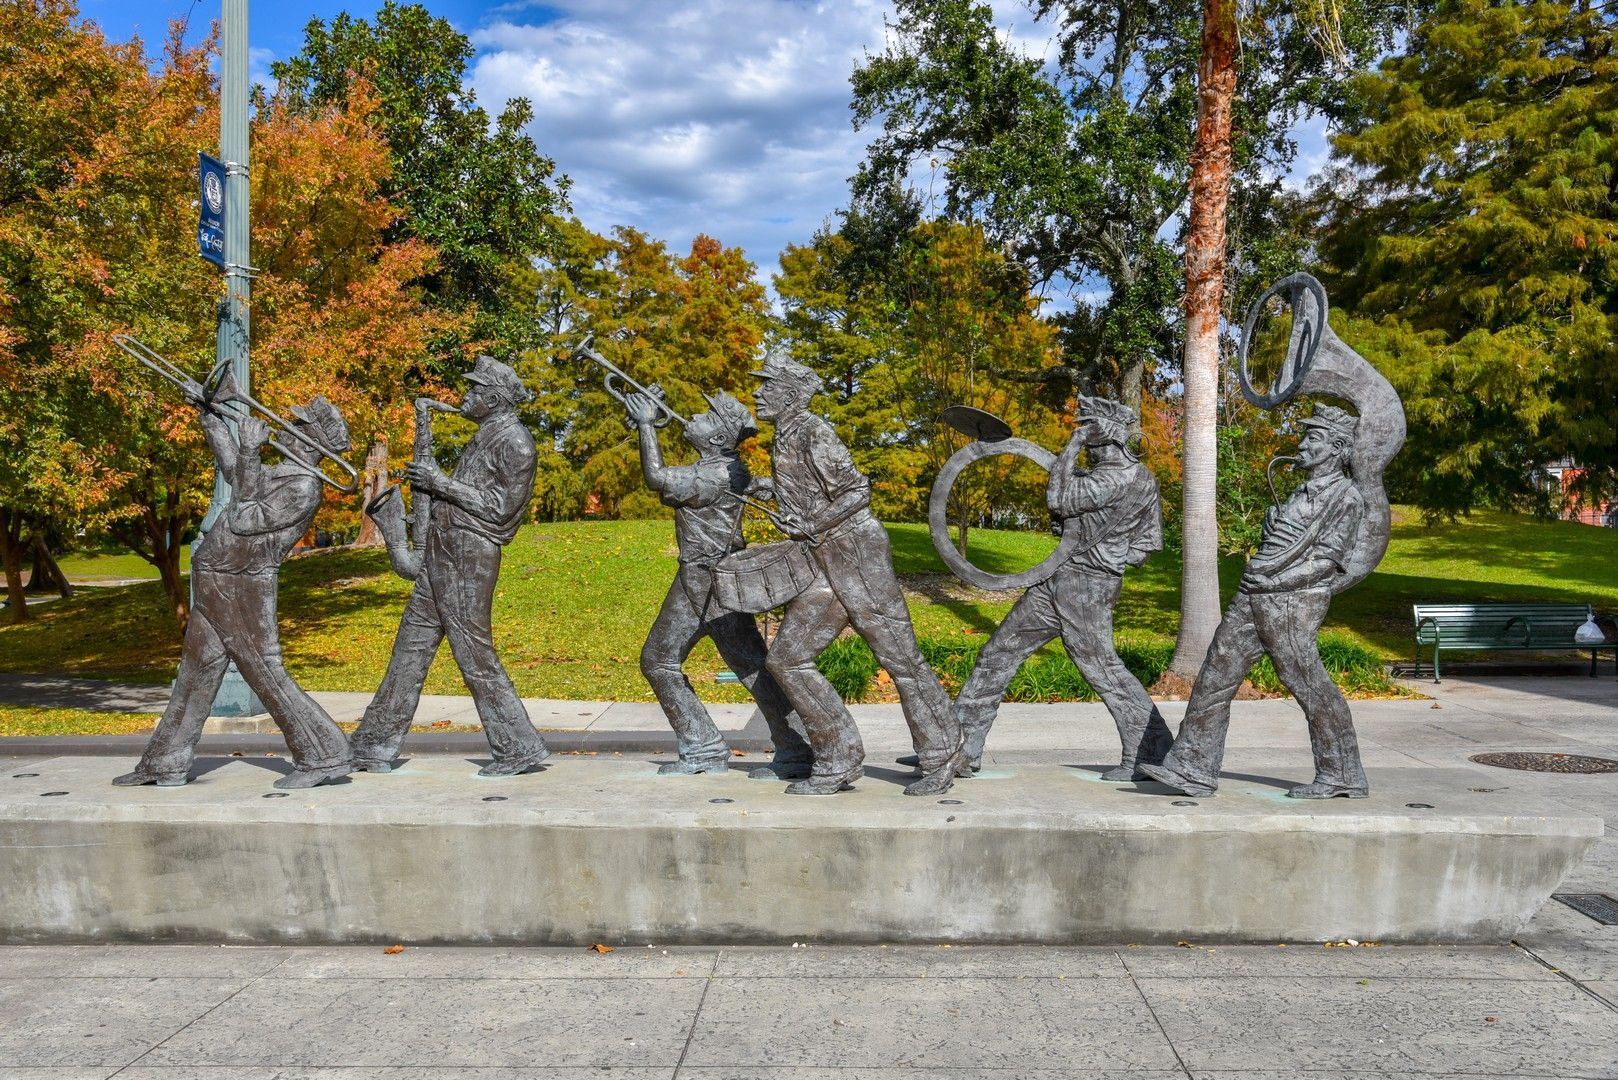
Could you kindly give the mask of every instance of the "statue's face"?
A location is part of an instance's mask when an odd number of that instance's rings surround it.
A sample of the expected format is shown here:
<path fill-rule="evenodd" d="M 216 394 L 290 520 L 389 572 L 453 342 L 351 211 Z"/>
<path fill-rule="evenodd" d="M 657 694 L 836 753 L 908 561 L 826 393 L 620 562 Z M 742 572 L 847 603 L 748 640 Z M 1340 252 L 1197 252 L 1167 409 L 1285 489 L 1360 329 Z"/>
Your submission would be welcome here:
<path fill-rule="evenodd" d="M 692 416 L 684 431 L 684 435 L 688 443 L 701 453 L 719 449 L 726 449 L 728 440 L 723 437 L 723 428 L 711 410 Z"/>
<path fill-rule="evenodd" d="M 462 416 L 469 420 L 480 421 L 495 413 L 504 403 L 504 397 L 482 383 L 471 383 L 465 394 L 460 412 Z"/>
<path fill-rule="evenodd" d="M 1299 446 L 1298 461 L 1303 468 L 1308 469 L 1328 462 L 1338 456 L 1342 449 L 1334 438 L 1323 429 L 1318 427 L 1309 427 Z"/>
<path fill-rule="evenodd" d="M 1076 430 L 1083 446 L 1090 447 L 1103 445 L 1116 441 L 1116 433 L 1111 425 L 1095 417 L 1081 417 Z"/>
<path fill-rule="evenodd" d="M 754 395 L 755 412 L 762 419 L 774 421 L 786 413 L 792 405 L 796 396 L 791 385 L 780 379 L 771 378 L 763 380 Z"/>

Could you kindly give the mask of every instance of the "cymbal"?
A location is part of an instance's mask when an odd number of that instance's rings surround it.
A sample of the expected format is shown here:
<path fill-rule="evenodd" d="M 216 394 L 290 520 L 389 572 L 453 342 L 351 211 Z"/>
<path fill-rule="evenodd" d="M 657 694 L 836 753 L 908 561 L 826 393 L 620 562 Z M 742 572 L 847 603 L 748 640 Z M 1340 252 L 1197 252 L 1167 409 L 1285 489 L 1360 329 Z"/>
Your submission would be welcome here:
<path fill-rule="evenodd" d="M 938 417 L 941 422 L 969 437 L 982 442 L 999 442 L 1012 437 L 1012 429 L 1005 421 L 991 413 L 971 406 L 957 405 L 946 408 Z"/>

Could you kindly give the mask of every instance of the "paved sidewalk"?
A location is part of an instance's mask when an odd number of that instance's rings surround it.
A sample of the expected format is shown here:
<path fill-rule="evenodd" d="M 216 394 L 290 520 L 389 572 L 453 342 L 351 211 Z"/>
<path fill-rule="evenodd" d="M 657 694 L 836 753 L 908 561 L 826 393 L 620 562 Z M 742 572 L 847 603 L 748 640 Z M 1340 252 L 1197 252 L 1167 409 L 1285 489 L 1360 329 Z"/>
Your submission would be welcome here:
<path fill-rule="evenodd" d="M 1273 946 L 1066 948 L 649 948 L 625 941 L 614 951 L 527 949 L 232 948 L 141 946 L 0 948 L 0 1079 L 84 1077 L 580 1077 L 839 1080 L 907 1078 L 1210 1077 L 1252 1080 L 1345 1077 L 1618 1077 L 1618 926 L 1606 926 L 1551 900 L 1512 947 L 1480 948 Z M 1352 703 L 1368 764 L 1384 769 L 1469 768 L 1480 788 L 1531 791 L 1605 818 L 1610 831 L 1562 888 L 1618 895 L 1618 775 L 1541 774 L 1488 768 L 1468 759 L 1485 750 L 1534 750 L 1618 757 L 1618 683 L 1573 675 L 1411 683 L 1432 699 Z M 989 769 L 1029 762 L 1100 764 L 1117 754 L 1112 725 L 1099 705 L 1008 706 L 989 738 Z M 1289 700 L 1236 703 L 1226 771 L 1276 782 L 1309 778 L 1309 757 L 1302 715 Z M 909 746 L 896 706 L 856 707 L 872 764 Z M 15 771 L 27 763 L 0 743 L 0 769 Z M 1184 704 L 1163 703 L 1172 726 Z"/>

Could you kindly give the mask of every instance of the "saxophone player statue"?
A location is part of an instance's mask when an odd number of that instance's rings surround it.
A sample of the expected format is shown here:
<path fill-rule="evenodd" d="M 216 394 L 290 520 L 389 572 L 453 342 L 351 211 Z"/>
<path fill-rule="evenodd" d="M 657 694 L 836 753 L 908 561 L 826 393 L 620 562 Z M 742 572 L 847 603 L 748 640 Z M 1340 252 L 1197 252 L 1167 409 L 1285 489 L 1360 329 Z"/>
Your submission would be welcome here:
<path fill-rule="evenodd" d="M 526 516 L 536 468 L 536 445 L 514 410 L 531 396 L 512 367 L 482 355 L 466 375 L 469 386 L 458 414 L 480 425 L 450 476 L 431 459 L 430 435 L 423 439 L 423 421 L 435 404 L 418 407 L 417 453 L 405 472 L 417 501 L 412 520 L 416 548 L 409 549 L 398 489 L 390 488 L 368 508 L 383 532 L 396 571 L 414 581 L 384 679 L 351 739 L 356 770 L 390 772 L 415 712 L 429 666 L 445 636 L 475 704 L 495 760 L 480 770 L 480 776 L 514 776 L 537 766 L 550 755 L 494 650 L 491 627 L 492 602 L 503 551 Z"/>

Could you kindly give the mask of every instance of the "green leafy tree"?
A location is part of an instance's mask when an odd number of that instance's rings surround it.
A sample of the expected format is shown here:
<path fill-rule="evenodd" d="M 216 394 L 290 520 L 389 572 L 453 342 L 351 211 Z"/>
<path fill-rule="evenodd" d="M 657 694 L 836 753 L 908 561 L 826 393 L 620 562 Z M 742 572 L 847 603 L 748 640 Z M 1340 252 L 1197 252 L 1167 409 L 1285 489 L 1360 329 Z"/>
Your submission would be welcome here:
<path fill-rule="evenodd" d="M 508 358 L 541 342 L 530 297 L 522 292 L 528 261 L 545 253 L 555 239 L 552 222 L 567 209 L 568 181 L 523 131 L 534 115 L 527 99 L 511 99 L 492 120 L 464 80 L 473 48 L 468 38 L 420 5 L 386 0 L 371 23 L 343 12 L 328 24 L 314 18 L 306 25 L 303 51 L 271 68 L 289 108 L 315 108 L 343 103 L 360 77 L 372 83 L 380 100 L 377 120 L 391 150 L 393 170 L 383 193 L 405 210 L 391 228 L 391 240 L 413 235 L 438 251 L 437 263 L 420 278 L 431 300 L 440 307 L 475 313 L 470 338 Z M 439 344 L 446 357 L 453 354 L 452 341 Z"/>
<path fill-rule="evenodd" d="M 1517 3 L 1447 0 L 1410 36 L 1404 50 L 1356 83 L 1365 109 L 1333 143 L 1342 167 L 1321 190 L 1327 219 L 1322 248 L 1326 279 L 1339 307 L 1355 315 L 1340 331 L 1387 374 L 1404 397 L 1411 435 L 1389 474 L 1396 490 L 1434 515 L 1456 515 L 1479 505 L 1533 504 L 1535 466 L 1566 457 L 1583 469 L 1578 496 L 1597 502 L 1609 501 L 1618 487 L 1618 127 L 1618 15 L 1611 6 L 1574 1 Z"/>

